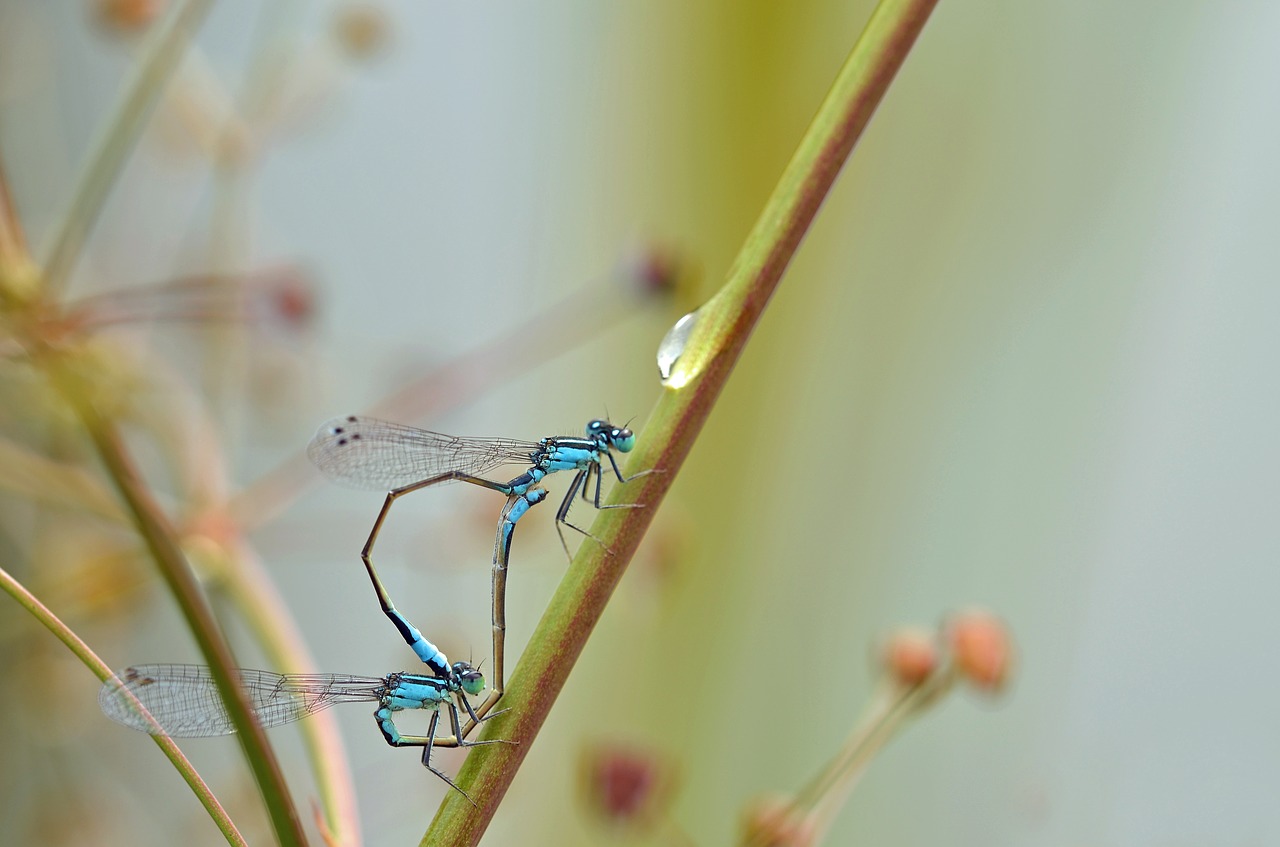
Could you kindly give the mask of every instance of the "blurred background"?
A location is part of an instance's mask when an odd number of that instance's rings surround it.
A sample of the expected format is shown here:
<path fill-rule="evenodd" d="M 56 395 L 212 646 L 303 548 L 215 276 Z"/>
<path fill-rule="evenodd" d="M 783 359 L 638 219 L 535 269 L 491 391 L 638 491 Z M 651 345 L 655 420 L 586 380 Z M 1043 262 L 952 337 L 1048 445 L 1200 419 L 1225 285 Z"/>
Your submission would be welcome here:
<path fill-rule="evenodd" d="M 1277 439 L 1277 52 L 1280 5 L 1169 2 L 969 3 L 942 1 L 842 175 L 487 835 L 491 844 L 728 843 L 750 798 L 799 788 L 846 736 L 875 683 L 874 643 L 887 631 L 978 603 L 1003 617 L 1017 638 L 1018 672 L 1002 698 L 951 697 L 916 722 L 876 760 L 835 825 L 830 844 L 1244 845 L 1276 842 L 1280 751 L 1273 653 L 1280 495 Z M 381 675 L 414 660 L 377 608 L 357 556 L 382 497 L 326 484 L 297 455 L 325 418 L 365 409 L 446 432 L 538 439 L 604 415 L 642 425 L 660 390 L 653 356 L 667 327 L 714 291 L 874 4 L 867 2 L 252 3 L 215 3 L 113 188 L 69 280 L 64 332 L 82 347 L 201 572 L 245 666 L 270 665 L 227 572 L 245 573 L 321 670 Z M 73 422 L 11 343 L 0 365 L 0 561 L 113 665 L 201 659 Z M 219 844 L 218 833 L 153 745 L 100 715 L 94 677 L 7 597 L 0 605 L 0 844 Z M 0 162 L 35 255 L 44 258 L 164 2 L 2 2 L 0 6 Z M 381 573 L 401 609 L 455 659 L 489 656 L 489 565 L 497 497 L 461 485 L 401 500 L 379 544 Z M 331 712 L 349 760 L 366 844 L 416 842 L 445 789 L 410 752 L 387 749 L 364 706 Z M 521 523 L 510 575 L 508 664 L 513 665 L 566 565 L 548 512 Z M 220 738 L 182 744 L 254 844 L 270 838 L 236 743 Z M 649 821 L 613 820 L 587 785 L 620 756 L 658 787 Z M 304 815 L 316 789 L 296 730 L 272 731 Z"/>

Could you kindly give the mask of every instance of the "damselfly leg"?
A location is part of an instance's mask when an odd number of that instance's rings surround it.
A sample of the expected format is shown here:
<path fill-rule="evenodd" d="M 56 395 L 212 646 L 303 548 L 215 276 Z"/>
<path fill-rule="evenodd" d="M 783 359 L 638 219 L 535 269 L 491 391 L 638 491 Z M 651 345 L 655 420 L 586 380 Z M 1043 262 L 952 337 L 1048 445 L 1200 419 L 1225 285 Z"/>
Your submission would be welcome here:
<path fill-rule="evenodd" d="M 393 717 L 396 709 L 384 703 L 373 715 L 388 745 L 395 747 L 405 747 L 422 746 L 423 750 L 421 761 L 424 766 L 475 805 L 471 797 L 446 774 L 431 764 L 431 754 L 433 746 L 454 747 L 452 746 L 469 747 L 505 742 L 501 740 L 463 741 L 464 735 L 461 729 L 458 712 L 451 701 L 447 706 L 454 735 L 450 737 L 436 737 L 440 716 L 440 709 L 433 709 L 426 736 L 402 735 L 398 730 Z M 457 740 L 456 744 L 440 743 L 447 740 Z"/>
<path fill-rule="evenodd" d="M 603 542 L 587 530 L 572 523 L 568 518 L 569 512 L 575 497 L 580 493 L 583 501 L 593 504 L 597 510 L 643 508 L 644 504 L 630 503 L 606 505 L 601 503 L 603 469 L 598 463 L 589 466 L 576 474 L 556 514 L 556 529 L 567 557 L 573 558 L 563 531 L 566 526 L 602 546 Z M 613 470 L 620 483 L 626 483 L 643 476 L 654 473 L 656 469 L 650 469 L 638 472 L 628 477 L 623 476 L 612 454 L 608 454 Z M 594 473 L 595 479 L 594 499 L 589 494 L 591 479 Z"/>

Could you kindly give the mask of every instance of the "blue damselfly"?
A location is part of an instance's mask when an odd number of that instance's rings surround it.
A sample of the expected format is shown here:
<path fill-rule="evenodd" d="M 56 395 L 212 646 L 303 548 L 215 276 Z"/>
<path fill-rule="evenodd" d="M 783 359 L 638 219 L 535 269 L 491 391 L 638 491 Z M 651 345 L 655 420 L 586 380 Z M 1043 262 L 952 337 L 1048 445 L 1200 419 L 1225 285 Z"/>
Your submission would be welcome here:
<path fill-rule="evenodd" d="M 625 483 L 649 471 L 624 478 L 613 452 L 630 453 L 636 441 L 632 430 L 597 419 L 587 423 L 584 436 L 552 436 L 533 442 L 510 439 L 452 436 L 371 418 L 355 415 L 331 420 L 322 426 L 307 448 L 309 458 L 332 479 L 356 486 L 389 491 L 363 552 L 368 556 L 392 504 L 401 496 L 445 482 L 462 481 L 510 495 L 524 495 L 551 473 L 564 470 L 577 471 L 556 515 L 557 530 L 567 554 L 563 525 L 589 536 L 589 532 L 568 522 L 568 512 L 577 493 L 597 508 L 632 508 L 639 504 L 601 505 L 603 463 L 607 459 L 618 481 Z M 530 469 L 505 483 L 480 476 L 501 465 L 530 464 Z M 596 477 L 594 496 L 589 495 L 592 474 Z"/>
<path fill-rule="evenodd" d="M 465 695 L 477 695 L 484 689 L 484 677 L 467 663 L 459 662 L 451 666 L 452 676 L 448 679 L 410 673 L 394 673 L 381 677 L 334 674 L 285 674 L 241 668 L 234 669 L 236 681 L 246 695 L 256 719 L 266 728 L 290 723 L 342 702 L 377 702 L 374 718 L 387 743 L 394 747 L 423 746 L 422 764 L 470 801 L 470 797 L 430 761 L 432 746 L 474 746 L 498 741 L 464 741 L 456 703 L 461 703 L 477 722 Z M 126 668 L 102 684 L 98 699 L 103 712 L 121 725 L 150 734 L 181 738 L 213 737 L 233 734 L 236 730 L 208 667 L 188 664 L 146 664 Z M 432 711 L 426 736 L 401 735 L 394 721 L 395 712 L 414 709 Z M 436 737 L 441 706 L 447 710 L 454 736 Z"/>
<path fill-rule="evenodd" d="M 438 484 L 460 480 L 508 495 L 500 517 L 493 559 L 493 639 L 494 681 L 489 696 L 477 712 L 483 717 L 504 693 L 505 590 L 510 548 L 516 522 L 533 506 L 547 498 L 546 490 L 537 486 L 548 474 L 563 470 L 577 471 L 556 515 L 556 526 L 567 555 L 569 550 L 561 528 L 563 524 L 590 537 L 588 532 L 568 522 L 568 511 L 578 493 L 597 508 L 630 508 L 639 504 L 601 505 L 603 465 L 606 457 L 615 476 L 623 483 L 649 472 L 623 477 L 613 452 L 627 453 L 634 447 L 635 437 L 630 429 L 596 419 L 587 424 L 585 436 L 558 436 L 530 442 L 511 439 L 456 437 L 363 416 L 349 416 L 329 421 L 321 427 L 306 451 L 314 463 L 333 479 L 358 486 L 389 490 L 360 555 L 382 608 L 416 652 L 416 633 L 396 610 L 372 563 L 372 551 L 392 504 L 403 495 Z M 479 476 L 506 464 L 531 464 L 528 470 L 505 483 Z M 473 716 L 463 733 L 472 731 L 477 719 Z M 595 477 L 594 497 L 589 494 L 592 473 Z"/>

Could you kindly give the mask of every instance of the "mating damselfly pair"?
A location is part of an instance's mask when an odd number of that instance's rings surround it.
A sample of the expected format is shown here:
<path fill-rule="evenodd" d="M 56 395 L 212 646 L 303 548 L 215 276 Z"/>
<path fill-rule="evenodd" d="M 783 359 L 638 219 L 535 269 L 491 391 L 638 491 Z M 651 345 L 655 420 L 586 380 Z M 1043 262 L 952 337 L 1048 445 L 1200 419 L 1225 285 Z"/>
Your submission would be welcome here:
<path fill-rule="evenodd" d="M 541 480 L 560 470 L 576 471 L 555 518 L 565 552 L 564 525 L 592 537 L 568 520 L 570 508 L 578 495 L 598 509 L 635 507 L 641 504 L 602 505 L 601 491 L 605 460 L 618 480 L 625 483 L 649 471 L 624 477 L 614 454 L 631 452 L 636 440 L 630 429 L 599 420 L 588 422 L 584 436 L 556 436 L 532 442 L 511 439 L 458 437 L 360 416 L 350 416 L 326 422 L 309 445 L 307 454 L 322 471 L 339 482 L 389 491 L 360 555 L 383 612 L 432 675 L 402 672 L 376 677 L 329 674 L 285 674 L 237 668 L 235 683 L 244 691 L 255 716 L 265 727 L 290 723 L 340 702 L 378 702 L 374 717 L 390 746 L 423 746 L 423 764 L 453 788 L 462 790 L 430 763 L 431 748 L 495 743 L 465 740 L 477 725 L 488 718 L 504 692 L 506 574 L 515 525 L 526 512 L 548 497 Z M 492 562 L 493 677 L 487 699 L 476 709 L 467 698 L 485 690 L 484 676 L 468 662 L 453 663 L 396 609 L 374 566 L 371 553 L 391 507 L 401 495 L 456 480 L 504 493 L 508 498 L 500 514 Z M 230 734 L 235 730 L 208 667 L 180 664 L 148 664 L 125 669 L 104 684 L 98 697 L 103 710 L 112 719 L 140 731 L 173 737 L 204 737 Z M 426 736 L 402 735 L 395 726 L 394 713 L 414 708 L 433 712 Z M 501 465 L 527 464 L 531 467 L 505 483 L 481 476 Z M 436 735 L 442 706 L 448 714 L 452 736 Z M 461 724 L 459 708 L 469 716 L 466 725 Z"/>

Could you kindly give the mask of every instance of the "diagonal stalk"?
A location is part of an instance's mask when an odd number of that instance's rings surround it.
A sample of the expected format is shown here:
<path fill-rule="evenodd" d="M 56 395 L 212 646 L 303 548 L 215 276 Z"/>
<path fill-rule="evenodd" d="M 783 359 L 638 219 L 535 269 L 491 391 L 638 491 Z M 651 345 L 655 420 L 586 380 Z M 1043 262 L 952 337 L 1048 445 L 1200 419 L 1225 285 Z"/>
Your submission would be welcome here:
<path fill-rule="evenodd" d="M 281 847 L 305 847 L 307 840 L 271 748 L 267 744 L 263 730 L 253 717 L 245 695 L 232 677 L 233 660 L 228 646 L 163 513 L 140 478 L 111 420 L 100 413 L 60 355 L 39 339 L 33 339 L 29 349 L 35 364 L 43 369 L 51 383 L 81 420 L 139 533 L 178 602 L 213 673 L 263 797 L 271 821 Z M 31 266 L 20 221 L 7 190 L 2 165 L 0 168 L 0 220 L 0 284 L 14 268 Z M 204 4 L 205 0 L 193 0 L 178 13 L 184 16 Z M 173 26 L 194 25 L 195 19 L 180 18 Z M 168 33 L 160 38 L 163 45 Z"/>
<path fill-rule="evenodd" d="M 288 793 L 280 768 L 261 725 L 254 719 L 245 693 L 231 674 L 236 663 L 168 521 L 139 476 L 113 422 L 102 414 L 74 383 L 55 356 L 43 357 L 49 376 L 83 424 L 136 527 L 180 607 L 198 645 L 212 671 L 265 804 L 275 832 L 282 847 L 301 847 L 307 843 L 300 821 Z"/>
<path fill-rule="evenodd" d="M 229 598 L 273 667 L 314 672 L 316 664 L 279 591 L 248 543 L 241 538 L 227 547 L 228 561 L 219 576 L 219 585 Z M 316 787 L 315 815 L 325 841 L 330 846 L 357 847 L 362 844 L 353 777 L 336 719 L 329 712 L 322 712 L 297 725 L 307 753 Z"/>
<path fill-rule="evenodd" d="M 4 569 L 0 567 L 0 589 L 8 593 L 25 609 L 60 640 L 103 682 L 112 676 L 112 670 L 72 630 Z M 234 847 L 247 847 L 247 843 L 210 789 L 172 739 L 162 736 L 152 736 L 155 742 L 188 784 L 226 839 Z"/>
<path fill-rule="evenodd" d="M 700 432 L 758 320 L 853 147 L 938 0 L 882 0 L 850 54 L 735 261 L 721 290 L 702 307 L 692 334 L 664 384 L 663 393 L 646 426 L 630 467 L 662 470 L 614 490 L 611 504 L 621 495 L 648 508 L 601 511 L 590 531 L 601 543 L 583 544 L 537 627 L 509 683 L 504 703 L 511 711 L 489 723 L 485 737 L 507 739 L 518 743 L 493 745 L 471 753 L 456 779 L 476 805 L 454 792 L 447 795 L 421 844 L 475 844 L 481 838 L 543 723 L 666 492 Z"/>

